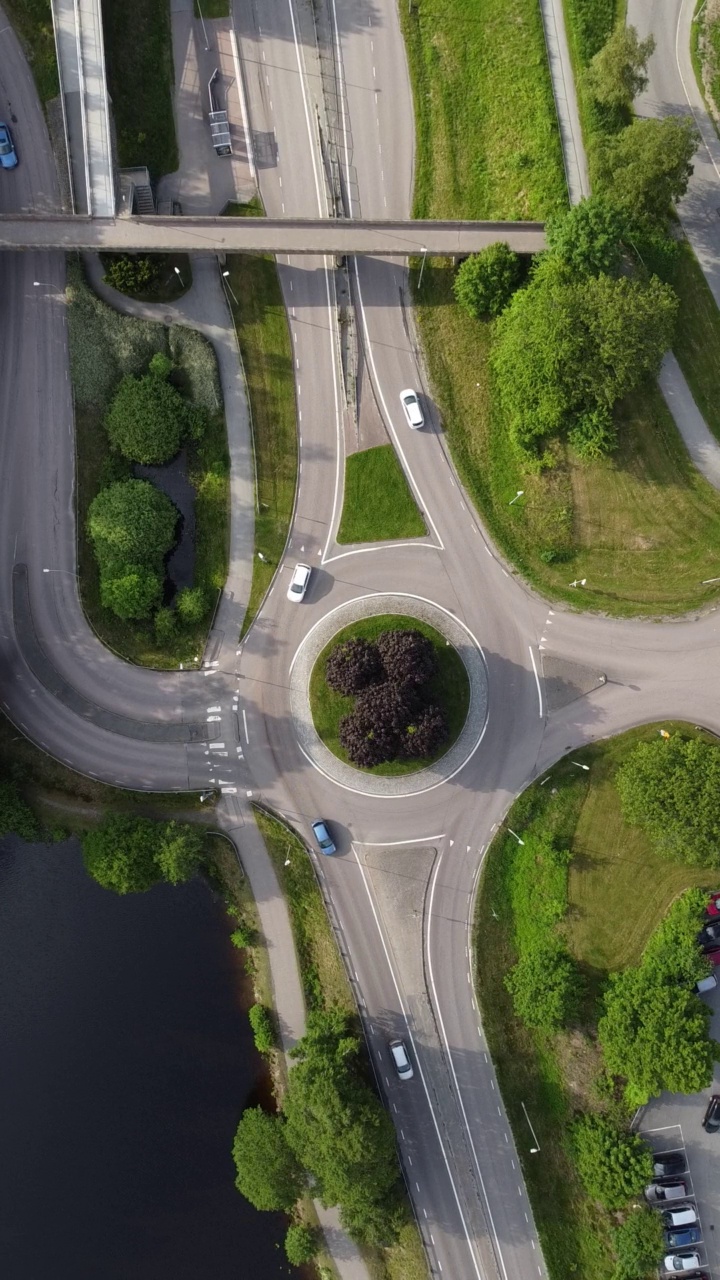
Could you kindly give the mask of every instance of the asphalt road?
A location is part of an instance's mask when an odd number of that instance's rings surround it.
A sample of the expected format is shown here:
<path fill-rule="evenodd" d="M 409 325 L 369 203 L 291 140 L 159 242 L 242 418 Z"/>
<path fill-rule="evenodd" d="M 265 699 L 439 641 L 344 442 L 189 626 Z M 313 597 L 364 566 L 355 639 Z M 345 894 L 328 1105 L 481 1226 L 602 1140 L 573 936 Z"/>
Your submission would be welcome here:
<path fill-rule="evenodd" d="M 569 749 L 651 719 L 678 716 L 720 732 L 720 699 L 708 676 L 719 659 L 718 615 L 665 624 L 622 622 L 552 609 L 520 583 L 490 545 L 453 471 L 430 397 L 426 429 L 410 433 L 399 410 L 398 392 L 406 385 L 422 386 L 402 264 L 361 259 L 355 269 L 355 299 L 377 406 L 428 521 L 428 539 L 399 547 L 341 548 L 333 541 L 342 501 L 344 423 L 338 369 L 334 270 L 320 257 L 279 263 L 293 338 L 302 466 L 291 543 L 273 591 L 241 650 L 201 673 L 158 674 L 131 667 L 108 654 L 89 632 L 78 603 L 74 572 L 72 423 L 60 255 L 27 252 L 0 258 L 2 306 L 6 319 L 0 392 L 2 501 L 0 515 L 3 706 L 31 737 L 84 772 L 126 785 L 183 789 L 211 776 L 221 786 L 263 797 L 309 834 L 308 823 L 320 813 L 332 822 L 341 853 L 323 864 L 324 885 L 339 923 L 381 1083 L 395 1120 L 410 1191 L 435 1275 L 528 1277 L 545 1271 L 515 1151 L 475 1007 L 468 950 L 472 897 L 483 852 L 514 794 Z M 490 686 L 490 713 L 482 745 L 456 778 L 420 796 L 379 801 L 338 787 L 309 766 L 297 745 L 287 703 L 288 672 L 297 647 L 311 626 L 339 603 L 378 591 L 406 592 L 432 599 L 461 618 L 484 648 Z M 326 217 L 328 210 L 314 112 L 325 109 L 310 10 L 290 2 L 257 8 L 243 0 L 234 12 L 248 81 L 253 132 L 269 139 L 259 183 L 271 216 Z M 406 217 L 412 182 L 412 112 L 404 55 L 393 4 L 339 4 L 332 35 L 343 69 L 339 111 L 346 200 L 365 217 Z M 11 87 L 19 145 L 31 159 L 0 190 L 2 213 L 56 204 L 54 177 L 44 125 L 20 54 L 5 30 L 0 47 L 2 77 Z M 549 715 L 539 674 L 544 653 L 608 674 L 607 685 Z M 418 1070 L 410 1084 L 397 1083 L 388 1070 L 386 1039 L 399 1030 L 411 1043 Z M 290 568 L 300 558 L 316 566 L 306 603 L 295 607 L 284 598 Z M 399 857 L 413 870 L 408 901 L 389 889 Z M 210 746 L 183 738 L 213 733 L 229 754 L 205 756 Z"/>

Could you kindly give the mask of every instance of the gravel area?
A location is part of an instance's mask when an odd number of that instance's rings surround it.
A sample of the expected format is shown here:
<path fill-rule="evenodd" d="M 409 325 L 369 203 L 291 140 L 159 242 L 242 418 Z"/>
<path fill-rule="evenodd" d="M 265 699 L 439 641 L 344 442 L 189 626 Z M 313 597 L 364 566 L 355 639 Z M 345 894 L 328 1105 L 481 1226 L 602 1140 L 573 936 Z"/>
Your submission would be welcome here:
<path fill-rule="evenodd" d="M 316 768 L 333 782 L 360 794 L 389 798 L 420 794 L 445 782 L 460 770 L 478 746 L 486 727 L 488 700 L 487 670 L 481 649 L 465 626 L 449 612 L 430 602 L 400 593 L 382 593 L 361 597 L 331 611 L 309 632 L 297 653 L 290 677 L 290 700 L 292 716 L 298 741 L 305 755 Z M 466 722 L 460 734 L 447 753 L 427 768 L 416 773 L 398 777 L 381 777 L 363 772 L 339 760 L 322 742 L 313 724 L 309 695 L 310 677 L 317 658 L 333 636 L 355 621 L 383 614 L 403 614 L 434 626 L 458 651 L 467 671 L 470 685 L 470 703 Z"/>

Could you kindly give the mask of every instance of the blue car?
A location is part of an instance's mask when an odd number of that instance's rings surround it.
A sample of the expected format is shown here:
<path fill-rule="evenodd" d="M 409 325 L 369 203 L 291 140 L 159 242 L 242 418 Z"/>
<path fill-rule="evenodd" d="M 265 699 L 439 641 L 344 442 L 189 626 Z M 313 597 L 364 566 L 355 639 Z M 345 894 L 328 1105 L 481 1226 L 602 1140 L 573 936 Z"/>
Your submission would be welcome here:
<path fill-rule="evenodd" d="M 312 829 L 321 852 L 328 857 L 336 852 L 336 848 L 330 836 L 326 825 L 324 821 L 319 820 L 312 823 Z"/>
<path fill-rule="evenodd" d="M 681 1228 L 664 1232 L 664 1238 L 667 1247 L 676 1248 L 687 1246 L 699 1243 L 702 1238 L 702 1233 L 699 1227 L 695 1226 Z"/>
<path fill-rule="evenodd" d="M 0 167 L 11 169 L 17 166 L 18 159 L 8 125 L 0 121 Z"/>

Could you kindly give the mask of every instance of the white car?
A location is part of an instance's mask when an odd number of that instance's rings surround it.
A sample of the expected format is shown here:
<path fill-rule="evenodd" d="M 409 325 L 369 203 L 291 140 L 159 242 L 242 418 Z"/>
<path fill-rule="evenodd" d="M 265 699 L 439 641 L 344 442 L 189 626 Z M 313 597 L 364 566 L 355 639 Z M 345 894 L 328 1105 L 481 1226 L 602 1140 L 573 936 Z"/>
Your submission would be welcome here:
<path fill-rule="evenodd" d="M 306 593 L 312 570 L 310 566 L 301 563 L 296 565 L 292 575 L 287 593 L 287 597 L 291 602 L 298 603 L 302 601 Z"/>
<path fill-rule="evenodd" d="M 664 1259 L 664 1266 L 667 1271 L 673 1273 L 682 1273 L 697 1270 L 700 1266 L 700 1255 L 696 1252 L 689 1253 L 677 1253 L 666 1255 Z"/>
<path fill-rule="evenodd" d="M 424 417 L 417 394 L 413 389 L 405 389 L 400 394 L 400 400 L 407 420 L 409 425 L 412 429 L 418 429 L 423 427 L 424 423 Z"/>
<path fill-rule="evenodd" d="M 389 1043 L 389 1047 L 395 1069 L 400 1080 L 408 1080 L 412 1078 L 414 1073 L 407 1051 L 404 1041 L 400 1039 L 396 1039 Z"/>

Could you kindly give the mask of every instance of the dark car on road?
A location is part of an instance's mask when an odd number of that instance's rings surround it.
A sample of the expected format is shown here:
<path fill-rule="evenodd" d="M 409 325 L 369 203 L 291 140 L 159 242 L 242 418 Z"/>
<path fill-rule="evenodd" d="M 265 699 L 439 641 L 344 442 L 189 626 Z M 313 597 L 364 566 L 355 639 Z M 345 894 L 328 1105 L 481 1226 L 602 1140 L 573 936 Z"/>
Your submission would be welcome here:
<path fill-rule="evenodd" d="M 699 1226 L 691 1226 L 663 1232 L 666 1246 L 670 1248 L 680 1248 L 699 1243 L 702 1238 L 702 1232 Z"/>
<path fill-rule="evenodd" d="M 688 1192 L 687 1185 L 681 1178 L 667 1179 L 663 1182 L 655 1182 L 645 1189 L 645 1197 L 650 1205 L 663 1205 L 686 1199 Z"/>
<path fill-rule="evenodd" d="M 683 1153 L 675 1150 L 674 1152 L 655 1154 L 653 1161 L 653 1176 L 656 1178 L 679 1175 L 686 1171 L 686 1162 Z"/>
<path fill-rule="evenodd" d="M 704 1117 L 702 1123 L 704 1129 L 711 1134 L 720 1131 L 720 1095 L 713 1095 L 710 1100 Z"/>

